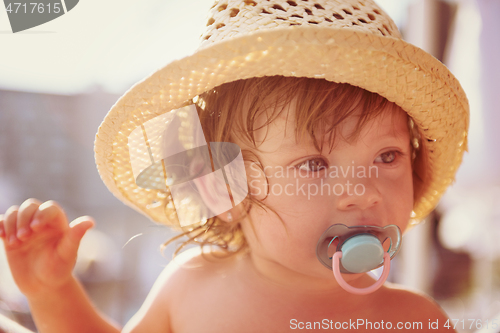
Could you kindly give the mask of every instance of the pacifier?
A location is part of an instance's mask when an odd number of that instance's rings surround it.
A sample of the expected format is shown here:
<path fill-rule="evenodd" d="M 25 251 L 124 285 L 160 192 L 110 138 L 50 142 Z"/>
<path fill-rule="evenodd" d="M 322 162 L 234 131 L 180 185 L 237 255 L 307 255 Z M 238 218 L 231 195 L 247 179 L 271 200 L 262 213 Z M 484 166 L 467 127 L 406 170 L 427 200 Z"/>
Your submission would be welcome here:
<path fill-rule="evenodd" d="M 333 270 L 334 277 L 341 287 L 350 293 L 363 295 L 374 292 L 381 287 L 387 278 L 390 270 L 390 261 L 396 254 L 399 250 L 401 243 L 401 230 L 395 225 L 388 225 L 384 227 L 363 225 L 349 227 L 342 224 L 336 224 L 329 227 L 321 236 L 317 245 L 316 252 L 318 260 L 327 268 Z M 384 266 L 383 273 L 377 282 L 372 286 L 365 288 L 355 288 L 348 284 L 342 277 L 341 273 L 354 274 L 367 272 L 382 266 Z M 329 252 L 332 252 L 330 247 L 336 247 L 334 255 L 330 257 Z M 385 251 L 383 245 L 388 240 L 389 249 Z"/>

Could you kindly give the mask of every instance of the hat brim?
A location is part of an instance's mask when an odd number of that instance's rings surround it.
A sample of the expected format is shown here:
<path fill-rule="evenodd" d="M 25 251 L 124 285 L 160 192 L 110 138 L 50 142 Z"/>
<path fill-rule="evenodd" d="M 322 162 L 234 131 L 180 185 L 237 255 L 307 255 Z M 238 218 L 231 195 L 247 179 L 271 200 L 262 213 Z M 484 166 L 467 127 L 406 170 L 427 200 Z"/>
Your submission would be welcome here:
<path fill-rule="evenodd" d="M 110 191 L 119 199 L 137 211 L 160 223 L 168 223 L 163 208 L 158 206 L 158 190 L 142 189 L 136 185 L 132 171 L 127 144 L 129 135 L 134 129 L 150 119 L 179 107 L 188 100 L 221 84 L 247 78 L 278 75 L 294 77 L 319 78 L 341 83 L 348 83 L 378 94 L 397 104 L 412 117 L 424 136 L 423 141 L 428 151 L 429 176 L 421 198 L 414 206 L 414 219 L 419 220 L 428 215 L 437 204 L 448 186 L 454 182 L 456 172 L 467 149 L 467 133 L 469 125 L 469 108 L 466 96 L 458 81 L 442 63 L 424 51 L 400 39 L 344 29 L 312 26 L 295 26 L 291 28 L 264 30 L 212 44 L 184 58 L 172 62 L 135 85 L 124 94 L 111 109 L 100 126 L 95 141 L 95 158 L 99 174 Z"/>

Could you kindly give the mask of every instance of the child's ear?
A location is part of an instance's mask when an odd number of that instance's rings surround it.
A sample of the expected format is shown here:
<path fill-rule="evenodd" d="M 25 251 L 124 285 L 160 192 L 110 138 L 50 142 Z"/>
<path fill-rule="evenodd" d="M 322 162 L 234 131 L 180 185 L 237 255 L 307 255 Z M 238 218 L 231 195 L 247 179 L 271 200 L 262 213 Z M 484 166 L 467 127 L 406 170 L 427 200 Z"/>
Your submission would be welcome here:
<path fill-rule="evenodd" d="M 191 190 L 198 192 L 198 193 L 202 200 L 198 203 L 204 206 L 210 210 L 212 214 L 208 217 L 219 216 L 223 220 L 227 218 L 226 215 L 233 208 L 230 199 L 227 186 L 224 182 L 224 180 L 213 176 L 213 174 L 209 174 L 204 176 L 193 179 L 196 188 Z M 232 216 L 232 217 L 234 221 L 234 216 Z"/>
<path fill-rule="evenodd" d="M 209 208 L 212 213 L 211 217 L 215 215 L 219 217 L 222 221 L 229 223 L 240 221 L 240 219 L 245 215 L 244 203 L 243 205 L 244 200 L 235 206 L 232 206 L 231 194 L 229 186 L 221 178 L 209 177 L 199 177 L 192 179 L 196 187 L 195 191 L 197 191 L 202 200 L 202 204 Z M 194 165 L 193 171 L 198 169 L 198 167 Z"/>

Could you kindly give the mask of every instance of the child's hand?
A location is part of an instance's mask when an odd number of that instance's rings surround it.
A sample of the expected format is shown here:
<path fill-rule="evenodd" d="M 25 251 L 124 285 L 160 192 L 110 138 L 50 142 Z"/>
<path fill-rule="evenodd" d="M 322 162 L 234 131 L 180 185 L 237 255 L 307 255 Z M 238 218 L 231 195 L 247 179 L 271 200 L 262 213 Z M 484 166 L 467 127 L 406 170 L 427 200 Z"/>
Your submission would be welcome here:
<path fill-rule="evenodd" d="M 4 215 L 0 215 L 0 236 L 3 240 L 9 265 L 15 281 L 22 292 L 28 297 L 38 295 L 42 292 L 48 292 L 62 286 L 72 278 L 72 270 L 76 261 L 78 247 L 85 232 L 94 225 L 93 219 L 87 216 L 80 217 L 68 225 L 67 216 L 55 201 L 48 201 L 42 204 L 37 199 L 28 199 L 19 206 L 11 206 Z"/>

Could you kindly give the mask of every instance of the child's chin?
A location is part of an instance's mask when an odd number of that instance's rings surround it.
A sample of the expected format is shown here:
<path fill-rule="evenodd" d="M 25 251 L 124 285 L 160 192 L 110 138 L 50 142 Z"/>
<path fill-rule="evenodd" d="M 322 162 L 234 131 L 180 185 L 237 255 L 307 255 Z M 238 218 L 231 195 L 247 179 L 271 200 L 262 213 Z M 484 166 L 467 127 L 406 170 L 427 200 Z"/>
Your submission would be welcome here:
<path fill-rule="evenodd" d="M 308 270 L 308 271 L 304 273 L 304 274 L 312 277 L 318 279 L 331 280 L 335 280 L 333 273 L 333 271 L 319 264 L 317 268 L 316 266 L 315 269 Z"/>

